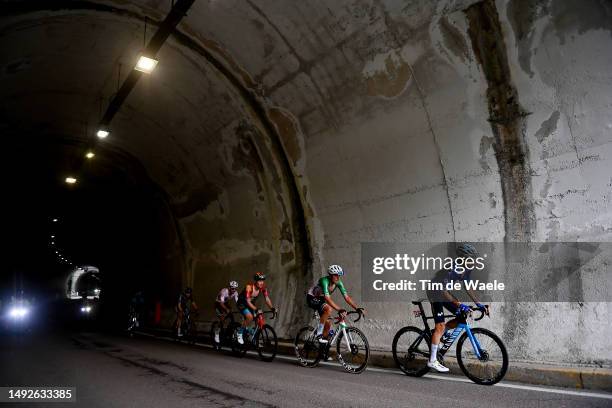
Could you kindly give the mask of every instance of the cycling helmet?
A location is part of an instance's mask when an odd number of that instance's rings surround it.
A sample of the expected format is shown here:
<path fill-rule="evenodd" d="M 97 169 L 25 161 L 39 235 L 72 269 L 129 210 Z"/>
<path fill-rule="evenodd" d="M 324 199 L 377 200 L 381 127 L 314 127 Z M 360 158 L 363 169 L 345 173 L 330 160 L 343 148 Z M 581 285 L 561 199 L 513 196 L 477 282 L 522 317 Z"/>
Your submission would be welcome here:
<path fill-rule="evenodd" d="M 261 272 L 256 272 L 254 276 L 254 280 L 257 281 L 265 280 L 266 279 L 266 275 Z"/>
<path fill-rule="evenodd" d="M 327 271 L 329 275 L 334 275 L 343 276 L 344 274 L 344 272 L 341 266 L 337 265 L 330 265 Z"/>
<path fill-rule="evenodd" d="M 235 281 L 230 281 L 229 286 L 229 287 L 234 289 L 238 288 L 238 283 Z"/>
<path fill-rule="evenodd" d="M 458 257 L 467 257 L 474 258 L 478 256 L 478 252 L 474 246 L 469 244 L 463 243 L 456 247 L 456 253 Z"/>
<path fill-rule="evenodd" d="M 191 294 L 192 293 L 192 289 L 191 287 L 187 287 L 185 290 L 186 295 L 187 294 Z"/>

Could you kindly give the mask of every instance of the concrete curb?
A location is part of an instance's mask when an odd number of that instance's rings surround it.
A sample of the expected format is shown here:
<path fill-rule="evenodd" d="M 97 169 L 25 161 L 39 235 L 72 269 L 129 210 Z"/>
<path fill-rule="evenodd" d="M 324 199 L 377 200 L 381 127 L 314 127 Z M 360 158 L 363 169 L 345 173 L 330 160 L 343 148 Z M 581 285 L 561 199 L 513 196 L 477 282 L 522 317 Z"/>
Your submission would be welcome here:
<path fill-rule="evenodd" d="M 594 390 L 612 392 L 612 369 L 585 367 L 575 368 L 516 362 L 511 361 L 504 380 L 534 385 L 541 385 L 561 387 L 576 389 Z M 397 369 L 391 351 L 372 351 L 370 355 L 369 366 L 390 369 Z M 456 375 L 467 379 L 459 367 L 455 359 L 450 357 L 445 360 L 445 365 L 451 370 L 450 375 Z M 288 341 L 279 341 L 278 354 L 295 356 L 293 343 Z M 155 329 L 151 332 L 169 334 L 169 330 Z M 209 342 L 208 336 L 200 338 L 199 342 L 205 343 Z"/>

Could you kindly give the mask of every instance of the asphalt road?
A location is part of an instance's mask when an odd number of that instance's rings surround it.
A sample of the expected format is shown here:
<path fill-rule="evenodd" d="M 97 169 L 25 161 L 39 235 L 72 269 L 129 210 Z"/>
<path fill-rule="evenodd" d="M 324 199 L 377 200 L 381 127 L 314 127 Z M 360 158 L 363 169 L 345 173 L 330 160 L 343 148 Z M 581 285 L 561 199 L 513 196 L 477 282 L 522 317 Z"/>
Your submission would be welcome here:
<path fill-rule="evenodd" d="M 565 390 L 546 387 L 527 389 L 519 384 L 488 387 L 476 385 L 458 378 L 446 380 L 441 376 L 410 378 L 393 370 L 371 369 L 359 375 L 348 374 L 335 364 L 313 368 L 301 368 L 291 357 L 281 357 L 270 363 L 260 362 L 254 355 L 236 359 L 228 353 L 147 337 L 129 338 L 116 335 L 94 333 L 56 332 L 14 336 L 0 335 L 0 386 L 76 386 L 77 403 L 13 404 L 18 407 L 32 406 L 69 407 L 218 407 L 259 407 L 270 406 L 293 407 L 314 406 L 337 407 L 516 407 L 612 407 L 612 394 L 599 393 L 568 395 Z"/>

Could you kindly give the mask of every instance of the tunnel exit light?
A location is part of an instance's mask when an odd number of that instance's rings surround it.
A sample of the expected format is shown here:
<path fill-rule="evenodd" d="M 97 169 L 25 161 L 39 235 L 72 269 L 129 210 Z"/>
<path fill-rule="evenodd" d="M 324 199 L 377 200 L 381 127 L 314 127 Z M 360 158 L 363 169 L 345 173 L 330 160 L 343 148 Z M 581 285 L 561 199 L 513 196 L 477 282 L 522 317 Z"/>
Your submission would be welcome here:
<path fill-rule="evenodd" d="M 140 57 L 135 67 L 135 70 L 148 74 L 150 74 L 155 68 L 158 63 L 158 60 L 144 56 L 140 56 Z"/>
<path fill-rule="evenodd" d="M 77 181 L 77 179 L 73 177 L 66 177 L 65 182 L 69 184 L 75 184 Z"/>

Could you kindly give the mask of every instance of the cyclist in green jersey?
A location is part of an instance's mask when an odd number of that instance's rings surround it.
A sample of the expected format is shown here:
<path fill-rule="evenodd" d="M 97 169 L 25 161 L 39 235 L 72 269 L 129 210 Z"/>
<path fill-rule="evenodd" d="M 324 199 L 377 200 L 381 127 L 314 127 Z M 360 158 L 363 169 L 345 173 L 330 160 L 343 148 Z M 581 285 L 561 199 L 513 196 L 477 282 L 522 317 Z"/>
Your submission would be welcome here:
<path fill-rule="evenodd" d="M 328 275 L 321 278 L 310 288 L 307 294 L 307 303 L 310 308 L 317 311 L 320 316 L 320 321 L 317 330 L 317 335 L 320 336 L 319 341 L 324 344 L 328 342 L 327 338 L 330 330 L 331 322 L 328 320 L 332 311 L 335 310 L 345 317 L 347 311 L 339 307 L 331 298 L 331 293 L 338 289 L 348 304 L 355 309 L 360 309 L 348 294 L 340 278 L 344 273 L 343 269 L 338 265 L 332 265 L 327 269 Z"/>

